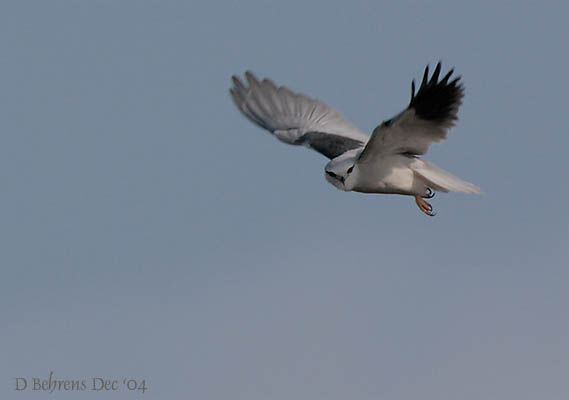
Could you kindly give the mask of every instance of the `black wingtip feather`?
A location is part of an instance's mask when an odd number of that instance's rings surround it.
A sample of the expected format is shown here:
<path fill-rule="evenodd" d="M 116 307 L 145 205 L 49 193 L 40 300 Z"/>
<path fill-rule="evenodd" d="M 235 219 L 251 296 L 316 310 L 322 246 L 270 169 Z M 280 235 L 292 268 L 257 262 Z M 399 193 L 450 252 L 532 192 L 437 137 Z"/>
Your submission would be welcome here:
<path fill-rule="evenodd" d="M 441 67 L 441 63 L 439 62 L 436 66 L 435 70 L 433 74 L 429 83 L 431 84 L 434 82 L 435 84 L 438 80 L 440 73 Z"/>
<path fill-rule="evenodd" d="M 428 78 L 429 72 L 429 66 L 428 64 L 425 68 L 423 78 L 421 84 L 421 88 L 427 85 Z"/>
<path fill-rule="evenodd" d="M 447 84 L 448 80 L 453 73 L 454 72 L 454 68 L 452 68 L 443 78 L 440 82 L 440 84 Z"/>
<path fill-rule="evenodd" d="M 448 81 L 454 71 L 452 68 L 439 82 L 441 67 L 440 61 L 436 67 L 430 80 L 428 74 L 429 69 L 427 64 L 421 85 L 415 96 L 414 80 L 412 83 L 412 94 L 409 108 L 413 108 L 417 116 L 422 119 L 440 123 L 446 123 L 451 122 L 457 119 L 457 112 L 462 100 L 464 91 L 463 86 L 459 83 L 460 77 L 456 77 L 449 84 Z"/>

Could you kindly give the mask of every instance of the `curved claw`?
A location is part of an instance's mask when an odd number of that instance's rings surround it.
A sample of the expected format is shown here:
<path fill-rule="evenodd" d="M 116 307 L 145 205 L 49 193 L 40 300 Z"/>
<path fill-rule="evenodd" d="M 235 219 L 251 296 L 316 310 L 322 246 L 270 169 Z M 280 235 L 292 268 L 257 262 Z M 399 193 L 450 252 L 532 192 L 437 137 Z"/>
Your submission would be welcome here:
<path fill-rule="evenodd" d="M 426 215 L 433 217 L 436 215 L 436 212 L 433 211 L 433 208 L 431 204 L 427 203 L 426 209 L 423 210 Z"/>
<path fill-rule="evenodd" d="M 435 195 L 435 190 L 434 192 L 431 188 L 427 188 L 427 190 L 426 194 L 421 197 L 425 198 L 430 199 L 434 197 Z"/>
<path fill-rule="evenodd" d="M 435 211 L 434 213 L 433 211 L 433 207 L 426 201 L 420 196 L 416 195 L 415 198 L 416 203 L 418 207 L 422 212 L 431 217 L 436 215 Z"/>

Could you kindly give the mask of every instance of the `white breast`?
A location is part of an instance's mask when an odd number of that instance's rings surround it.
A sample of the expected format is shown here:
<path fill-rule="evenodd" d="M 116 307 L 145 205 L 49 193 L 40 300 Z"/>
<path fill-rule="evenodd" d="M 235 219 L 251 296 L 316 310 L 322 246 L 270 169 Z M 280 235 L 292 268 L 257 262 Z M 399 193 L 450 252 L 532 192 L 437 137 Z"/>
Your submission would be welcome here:
<path fill-rule="evenodd" d="M 377 157 L 367 162 L 359 164 L 358 182 L 354 186 L 354 191 L 369 193 L 386 193 L 409 194 L 421 193 L 424 189 L 422 183 L 416 181 L 414 171 L 409 167 L 416 159 L 402 155 L 390 155 L 386 157 Z"/>

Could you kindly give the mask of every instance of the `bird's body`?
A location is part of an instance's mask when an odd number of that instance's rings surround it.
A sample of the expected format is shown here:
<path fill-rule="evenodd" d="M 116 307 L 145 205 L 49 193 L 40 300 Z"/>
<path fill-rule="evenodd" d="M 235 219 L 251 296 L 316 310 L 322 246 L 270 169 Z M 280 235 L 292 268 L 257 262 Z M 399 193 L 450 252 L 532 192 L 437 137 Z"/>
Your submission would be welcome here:
<path fill-rule="evenodd" d="M 369 137 L 359 131 L 335 111 L 321 102 L 292 92 L 284 86 L 278 87 L 267 78 L 260 82 L 249 72 L 245 73 L 249 87 L 244 86 L 238 78 L 233 77 L 234 86 L 230 91 L 236 105 L 246 117 L 256 124 L 270 131 L 280 140 L 288 144 L 308 146 L 331 159 L 325 167 L 325 179 L 340 190 L 367 193 L 397 194 L 414 196 L 418 207 L 428 215 L 433 215 L 431 206 L 423 199 L 432 197 L 435 191 L 450 192 L 481 193 L 479 188 L 454 176 L 419 157 L 427 151 L 430 144 L 445 139 L 448 129 L 453 126 L 464 91 L 458 77 L 449 83 L 452 70 L 439 82 L 440 62 L 429 81 L 427 67 L 420 87 L 416 95 L 413 81 L 410 105 L 403 112 L 379 125 Z"/>
<path fill-rule="evenodd" d="M 364 193 L 376 193 L 395 194 L 412 195 L 425 193 L 427 187 L 419 180 L 415 176 L 412 169 L 412 165 L 416 161 L 413 157 L 395 154 L 395 155 L 380 156 L 370 162 L 358 164 L 358 169 L 361 173 L 352 190 Z"/>

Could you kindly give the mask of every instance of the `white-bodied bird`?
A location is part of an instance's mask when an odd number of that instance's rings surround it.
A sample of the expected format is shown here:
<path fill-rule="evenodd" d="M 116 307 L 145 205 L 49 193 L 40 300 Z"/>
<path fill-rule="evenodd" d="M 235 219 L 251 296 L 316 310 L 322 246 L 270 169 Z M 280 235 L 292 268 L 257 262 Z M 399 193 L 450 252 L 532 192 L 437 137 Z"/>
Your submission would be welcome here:
<path fill-rule="evenodd" d="M 229 91 L 237 107 L 251 121 L 272 133 L 283 142 L 294 145 L 304 145 L 331 159 L 325 167 L 325 178 L 338 189 L 358 192 L 396 194 L 413 196 L 419 209 L 429 216 L 434 215 L 432 206 L 425 200 L 434 196 L 435 191 L 448 192 L 481 193 L 480 188 L 460 179 L 419 157 L 427 152 L 430 145 L 445 139 L 448 131 L 457 119 L 457 113 L 465 92 L 458 76 L 451 81 L 452 69 L 439 81 L 441 66 L 439 61 L 430 79 L 428 65 L 425 70 L 419 90 L 415 94 L 415 81 L 411 85 L 411 99 L 407 108 L 397 115 L 377 126 L 369 137 L 348 122 L 336 111 L 322 102 L 293 92 L 284 86 L 277 87 L 269 78 L 259 82 L 251 72 L 245 72 L 248 87 L 236 76 L 232 78 L 234 86 Z"/>

